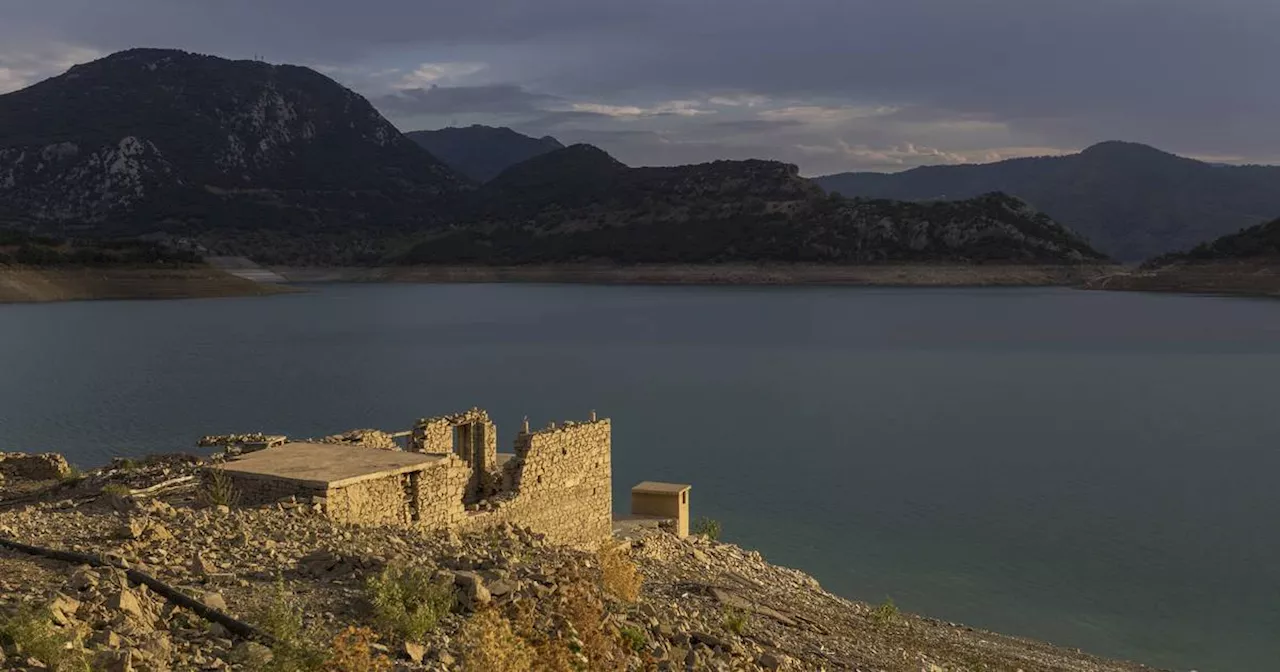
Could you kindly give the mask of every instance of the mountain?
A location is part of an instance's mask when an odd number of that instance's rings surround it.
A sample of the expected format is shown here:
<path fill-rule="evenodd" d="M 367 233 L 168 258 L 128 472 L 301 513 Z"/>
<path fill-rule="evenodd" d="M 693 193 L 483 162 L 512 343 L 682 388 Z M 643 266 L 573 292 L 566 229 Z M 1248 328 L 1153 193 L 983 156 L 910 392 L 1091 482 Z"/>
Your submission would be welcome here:
<path fill-rule="evenodd" d="M 508 128 L 474 125 L 467 127 L 452 127 L 431 131 L 415 131 L 404 134 L 457 172 L 479 183 L 488 182 L 507 168 L 542 154 L 563 148 L 562 144 L 553 137 L 534 138 L 516 132 Z"/>
<path fill-rule="evenodd" d="M 905 203 L 882 200 L 854 200 L 825 195 L 816 184 L 799 176 L 796 166 L 770 161 L 720 161 L 690 166 L 630 168 L 591 145 L 573 145 L 511 167 L 474 194 L 479 205 L 453 227 L 431 235 L 405 255 L 404 263 L 430 264 L 447 263 L 515 264 L 602 261 L 625 263 L 810 262 L 859 263 L 912 261 L 1070 263 L 1104 259 L 1076 234 L 1004 194 L 989 194 L 959 202 Z"/>
<path fill-rule="evenodd" d="M 922 167 L 898 173 L 845 173 L 815 178 L 824 189 L 850 196 L 912 200 L 959 199 L 993 191 L 1011 193 L 1085 236 L 1101 251 L 1123 260 L 1137 260 L 1180 249 L 1269 220 L 1280 212 L 1280 166 L 1219 166 L 1177 156 L 1140 144 L 1110 141 L 1097 144 L 1075 155 L 1013 159 L 990 164 Z"/>
<path fill-rule="evenodd" d="M 241 249 L 260 249 L 267 238 L 305 237 L 309 246 L 358 251 L 363 240 L 381 237 L 387 231 L 412 231 L 434 218 L 438 203 L 470 189 L 466 181 L 400 133 L 363 98 L 310 68 L 225 59 L 163 49 L 132 49 L 72 68 L 63 74 L 0 98 L 0 222 L 46 231 L 132 236 L 156 232 L 200 236 Z"/>

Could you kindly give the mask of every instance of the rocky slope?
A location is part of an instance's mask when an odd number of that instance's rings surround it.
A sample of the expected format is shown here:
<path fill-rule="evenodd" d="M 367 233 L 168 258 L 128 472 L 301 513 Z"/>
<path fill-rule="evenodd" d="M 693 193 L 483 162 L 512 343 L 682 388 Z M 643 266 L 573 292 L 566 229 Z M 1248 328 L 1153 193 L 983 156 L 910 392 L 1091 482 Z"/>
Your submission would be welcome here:
<path fill-rule="evenodd" d="M 0 539 L 93 554 L 159 579 L 198 601 L 271 635 L 271 647 L 239 637 L 127 579 L 119 569 L 85 567 L 0 549 L 0 670 L 47 669 L 47 659 L 92 662 L 93 669 L 486 670 L 835 670 L 952 672 L 962 670 L 1137 672 L 1147 668 L 988 632 L 846 600 L 825 592 L 811 576 L 769 564 L 758 553 L 699 537 L 681 540 L 659 527 L 620 527 L 616 550 L 591 553 L 549 545 L 529 530 L 507 527 L 467 537 L 407 529 L 337 526 L 315 512 L 310 503 L 287 501 L 257 510 L 209 504 L 190 478 L 198 458 L 173 456 L 121 461 L 82 477 L 68 473 L 65 462 L 37 460 L 29 464 L 62 477 L 33 492 L 32 478 L 50 478 L 48 472 L 17 474 L 0 488 Z M 387 576 L 387 567 L 430 577 L 425 591 L 453 595 L 424 631 L 407 639 L 379 606 L 379 592 L 369 578 Z"/>
<path fill-rule="evenodd" d="M 1001 191 L 1018 197 L 1087 237 L 1098 249 L 1117 259 L 1136 261 L 1177 250 L 1269 220 L 1280 213 L 1280 166 L 1220 166 L 1181 157 L 1135 143 L 1103 142 L 1074 155 L 1006 160 L 992 164 L 922 167 L 895 174 L 846 173 L 815 178 L 824 189 L 850 196 L 912 200 L 969 198 L 989 191 Z"/>
<path fill-rule="evenodd" d="M 1280 218 L 1197 246 L 1186 252 L 1163 255 L 1147 262 L 1135 271 L 1104 276 L 1088 282 L 1089 288 L 1122 290 L 1185 292 L 1274 296 L 1280 296 Z"/>
<path fill-rule="evenodd" d="M 432 219 L 434 203 L 467 188 L 465 181 L 396 130 L 365 99 L 308 68 L 248 61 L 232 61 L 173 50 L 133 49 L 76 67 L 63 74 L 0 98 L 0 224 L 22 224 L 50 231 L 86 231 L 98 235 L 135 235 L 160 232 L 209 236 L 215 240 L 238 240 L 254 232 L 359 239 L 359 233 L 414 228 Z"/>
<path fill-rule="evenodd" d="M 827 196 L 813 183 L 799 176 L 796 166 L 770 161 L 726 161 L 666 168 L 629 168 L 595 147 L 579 144 L 514 166 L 476 192 L 480 203 L 460 225 L 427 238 L 403 258 L 409 264 L 515 264 L 605 261 L 623 263 L 811 262 L 849 264 L 919 262 L 1080 263 L 1105 259 L 1080 237 L 1014 198 L 993 193 L 964 201 L 940 203 L 908 203 L 878 200 L 853 200 Z"/>
<path fill-rule="evenodd" d="M 562 144 L 553 137 L 534 138 L 516 132 L 509 128 L 473 125 L 466 127 L 452 127 L 435 130 L 412 131 L 404 134 L 458 173 L 478 183 L 488 182 L 509 167 L 543 154 L 563 148 Z"/>

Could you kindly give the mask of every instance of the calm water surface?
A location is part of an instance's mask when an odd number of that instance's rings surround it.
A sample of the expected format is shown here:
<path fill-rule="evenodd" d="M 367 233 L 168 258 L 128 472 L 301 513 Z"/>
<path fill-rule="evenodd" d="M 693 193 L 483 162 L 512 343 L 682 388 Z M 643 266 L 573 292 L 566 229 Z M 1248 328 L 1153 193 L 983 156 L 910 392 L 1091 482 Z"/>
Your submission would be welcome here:
<path fill-rule="evenodd" d="M 534 286 L 334 285 L 284 297 L 156 302 L 94 302 L 0 307 L 0 449 L 63 451 L 84 466 L 146 451 L 190 450 L 199 434 L 248 430 L 313 436 L 356 427 L 406 428 L 415 418 L 480 405 L 494 413 L 504 447 L 525 414 L 537 425 L 598 412 L 614 418 L 615 490 L 622 508 L 628 486 L 643 479 L 692 481 L 694 513 L 722 519 L 727 539 L 762 550 L 773 562 L 805 568 L 838 594 L 877 602 L 891 596 L 903 609 L 1181 670 L 1273 670 L 1280 653 L 1280 302 L 1053 290 L 916 290 Z"/>

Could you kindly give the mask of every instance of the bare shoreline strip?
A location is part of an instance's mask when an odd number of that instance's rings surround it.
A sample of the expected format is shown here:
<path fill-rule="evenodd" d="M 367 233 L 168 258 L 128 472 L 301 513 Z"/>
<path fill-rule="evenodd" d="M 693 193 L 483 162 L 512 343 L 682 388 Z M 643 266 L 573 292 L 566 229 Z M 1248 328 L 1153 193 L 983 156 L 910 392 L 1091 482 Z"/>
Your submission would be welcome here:
<path fill-rule="evenodd" d="M 155 268 L 138 267 L 122 268 L 44 268 L 0 266 L 0 304 L 84 300 L 197 298 L 265 295 L 295 291 L 291 288 L 248 280 L 211 267 Z"/>
<path fill-rule="evenodd" d="M 1005 265 L 895 264 L 847 266 L 808 264 L 751 265 L 743 264 L 687 265 L 640 265 L 628 266 L 555 264 L 519 266 L 442 266 L 334 268 L 276 267 L 271 269 L 293 282 L 406 282 L 429 283 L 527 283 L 713 285 L 808 285 L 938 287 L 989 286 L 1076 286 L 1103 275 L 1117 272 L 1118 267 L 1106 265 Z"/>

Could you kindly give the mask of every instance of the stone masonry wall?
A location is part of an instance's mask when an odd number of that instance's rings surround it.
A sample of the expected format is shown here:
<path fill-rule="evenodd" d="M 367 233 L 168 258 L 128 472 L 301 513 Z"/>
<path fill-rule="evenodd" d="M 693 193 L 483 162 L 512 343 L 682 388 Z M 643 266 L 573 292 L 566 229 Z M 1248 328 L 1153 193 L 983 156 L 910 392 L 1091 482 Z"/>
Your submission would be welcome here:
<path fill-rule="evenodd" d="M 421 472 L 418 495 L 420 517 L 418 524 L 428 529 L 444 529 L 458 526 L 466 517 L 463 500 L 464 491 L 472 476 L 472 470 L 460 459 L 451 454 L 447 459 L 428 466 Z"/>
<path fill-rule="evenodd" d="M 286 480 L 255 477 L 229 472 L 224 472 L 236 494 L 236 503 L 245 506 L 261 506 L 275 503 L 282 499 L 292 496 L 304 502 L 314 496 L 324 497 L 327 493 L 322 488 L 308 488 Z M 203 484 L 207 486 L 211 480 L 212 474 L 206 471 L 202 476 Z"/>
<path fill-rule="evenodd" d="M 482 529 L 506 522 L 529 527 L 544 534 L 554 542 L 590 548 L 610 536 L 612 527 L 611 457 L 611 425 L 608 419 L 582 423 L 569 423 L 532 433 L 521 433 L 516 439 L 516 457 L 508 463 L 506 476 L 513 489 L 490 500 L 495 510 L 468 513 L 460 528 L 465 529 Z"/>
<path fill-rule="evenodd" d="M 398 475 L 368 480 L 328 490 L 326 508 L 329 517 L 338 522 L 369 525 L 407 525 L 411 523 L 410 488 L 412 476 L 408 474 Z"/>

